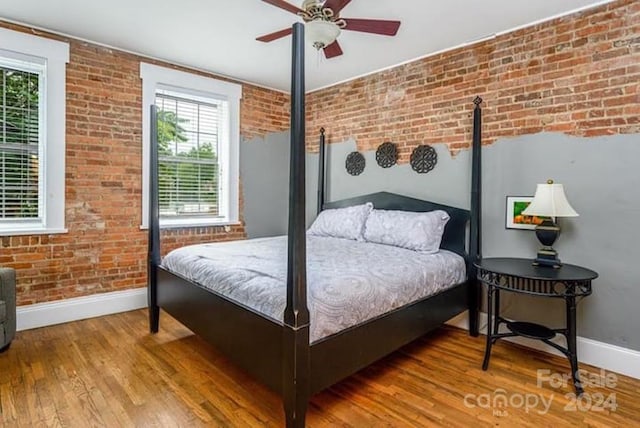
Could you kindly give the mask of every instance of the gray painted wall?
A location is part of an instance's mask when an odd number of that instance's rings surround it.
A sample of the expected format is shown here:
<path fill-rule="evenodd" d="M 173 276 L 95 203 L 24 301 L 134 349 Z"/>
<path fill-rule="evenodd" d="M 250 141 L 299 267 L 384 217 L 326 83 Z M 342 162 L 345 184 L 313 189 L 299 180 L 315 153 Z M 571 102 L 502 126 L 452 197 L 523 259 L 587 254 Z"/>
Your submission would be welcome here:
<path fill-rule="evenodd" d="M 532 195 L 535 191 L 535 183 L 541 183 L 550 178 L 564 184 L 568 199 L 581 217 L 558 220 L 563 231 L 554 247 L 563 261 L 589 267 L 597 271 L 601 277 L 594 282 L 594 293 L 579 305 L 578 334 L 584 337 L 640 351 L 640 313 L 637 308 L 640 297 L 640 264 L 639 260 L 640 228 L 635 224 L 640 215 L 640 170 L 637 165 L 640 154 L 640 135 L 620 135 L 596 138 L 580 138 L 557 134 L 537 134 L 499 142 L 483 149 L 483 252 L 486 257 L 507 255 L 530 257 L 537 250 L 538 244 L 533 232 L 504 229 L 504 208 L 506 195 Z M 526 317 L 532 320 L 562 325 L 564 317 L 562 302 L 546 299 L 511 295 L 505 302 L 506 317 Z"/>
<path fill-rule="evenodd" d="M 257 138 L 243 141 L 240 146 L 240 173 L 244 204 L 243 212 L 246 225 L 246 233 L 249 238 L 256 238 L 283 235 L 287 234 L 288 214 L 289 168 L 289 153 L 290 135 L 288 131 L 279 133 L 270 134 L 263 138 Z M 308 154 L 306 163 L 307 223 L 311 224 L 316 215 L 318 155 Z"/>
<path fill-rule="evenodd" d="M 470 184 L 468 179 L 460 177 L 458 169 L 466 164 L 469 169 L 471 162 L 469 152 L 463 152 L 454 159 L 443 144 L 435 146 L 439 159 L 438 167 L 428 174 L 419 175 L 412 171 L 409 165 L 397 165 L 389 169 L 383 169 L 377 166 L 374 152 L 364 153 L 367 166 L 362 174 L 356 177 L 347 174 L 343 164 L 347 154 L 357 149 L 354 141 L 344 143 L 327 145 L 327 200 L 336 200 L 384 190 L 419 198 L 429 198 L 454 206 L 468 208 Z M 244 201 L 244 215 L 248 238 L 282 235 L 287 233 L 289 153 L 289 132 L 283 132 L 245 141 L 241 144 L 240 155 L 240 169 Z M 307 154 L 306 172 L 307 218 L 309 224 L 314 220 L 316 213 L 318 166 L 318 154 Z"/>
<path fill-rule="evenodd" d="M 289 139 L 289 131 L 267 135 L 265 138 L 257 138 L 242 142 L 240 146 L 240 173 L 244 207 L 243 211 L 246 227 L 247 237 L 254 238 L 286 234 L 287 226 L 289 155 L 288 145 Z"/>
<path fill-rule="evenodd" d="M 640 314 L 636 306 L 640 299 L 640 264 L 639 260 L 640 230 L 635 224 L 640 215 L 640 170 L 637 166 L 640 155 L 640 135 L 621 135 L 593 138 L 582 138 L 544 133 L 499 141 L 483 148 L 483 251 L 484 257 L 499 256 L 534 257 L 538 244 L 534 233 L 529 231 L 505 229 L 505 199 L 507 195 L 533 195 L 537 183 L 545 182 L 549 178 L 564 184 L 568 199 L 581 217 L 560 220 L 562 234 L 555 246 L 564 262 L 583 265 L 599 272 L 600 278 L 594 282 L 594 293 L 579 305 L 579 335 L 596 340 L 640 351 Z M 364 153 L 367 165 L 363 174 L 354 178 L 345 172 L 344 163 L 347 154 L 357 148 L 354 141 L 328 145 L 328 199 L 333 200 L 385 190 L 465 208 L 469 208 L 470 152 L 462 152 L 453 158 L 444 145 L 435 145 L 439 160 L 435 169 L 427 174 L 417 174 L 406 164 L 384 169 L 376 165 L 374 151 Z M 288 178 L 288 132 L 242 143 L 241 152 L 241 170 L 245 201 L 245 214 L 248 236 L 253 237 L 286 234 Z M 505 293 L 503 300 L 504 315 L 509 318 L 531 320 L 555 326 L 563 326 L 564 308 L 561 301 Z M 308 219 L 312 220 L 315 212 L 317 169 L 317 155 L 309 155 L 307 162 Z"/>

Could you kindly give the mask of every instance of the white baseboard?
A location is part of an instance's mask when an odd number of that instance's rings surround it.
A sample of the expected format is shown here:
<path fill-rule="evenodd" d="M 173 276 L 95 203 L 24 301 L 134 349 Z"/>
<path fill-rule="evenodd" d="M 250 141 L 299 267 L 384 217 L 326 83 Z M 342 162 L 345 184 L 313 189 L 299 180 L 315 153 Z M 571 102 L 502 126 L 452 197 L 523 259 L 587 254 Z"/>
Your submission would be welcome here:
<path fill-rule="evenodd" d="M 633 350 L 578 336 L 577 338 L 578 356 L 579 362 L 595 366 L 607 370 L 635 378 L 640 380 L 640 352 Z M 541 341 L 522 337 L 511 337 L 503 339 L 530 348 L 540 350 L 552 354 L 565 357 L 564 355 L 554 348 Z M 468 311 L 446 322 L 447 324 L 464 329 L 468 329 Z M 480 313 L 480 332 L 486 335 L 487 323 L 487 313 Z M 562 335 L 557 335 L 552 341 L 562 346 L 566 346 L 566 343 Z"/>
<path fill-rule="evenodd" d="M 36 304 L 17 307 L 17 330 L 20 331 L 73 321 L 134 310 L 147 307 L 147 288 L 138 288 L 111 292 Z"/>

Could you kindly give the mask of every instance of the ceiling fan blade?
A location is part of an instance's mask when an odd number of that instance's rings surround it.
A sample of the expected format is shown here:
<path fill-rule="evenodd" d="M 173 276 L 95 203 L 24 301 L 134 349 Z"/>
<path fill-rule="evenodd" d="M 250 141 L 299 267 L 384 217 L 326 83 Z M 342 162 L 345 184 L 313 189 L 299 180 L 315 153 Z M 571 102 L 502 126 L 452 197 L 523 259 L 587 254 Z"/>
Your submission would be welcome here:
<path fill-rule="evenodd" d="M 334 13 L 336 15 L 346 6 L 352 1 L 350 0 L 327 0 L 322 7 L 331 9 Z"/>
<path fill-rule="evenodd" d="M 292 32 L 292 28 L 288 28 L 283 30 L 282 30 L 272 33 L 256 38 L 257 41 L 266 42 L 270 42 L 281 38 L 290 35 Z"/>
<path fill-rule="evenodd" d="M 355 31 L 378 34 L 392 36 L 396 35 L 401 23 L 400 21 L 379 20 L 367 19 L 354 19 L 344 18 L 346 25 L 345 30 Z"/>
<path fill-rule="evenodd" d="M 326 58 L 328 59 L 339 56 L 343 54 L 343 52 L 338 42 L 339 41 L 334 41 L 333 43 L 328 46 L 324 48 L 324 53 Z"/>
<path fill-rule="evenodd" d="M 288 11 L 292 13 L 297 14 L 303 11 L 299 8 L 283 0 L 261 0 L 267 3 L 280 8 Z"/>

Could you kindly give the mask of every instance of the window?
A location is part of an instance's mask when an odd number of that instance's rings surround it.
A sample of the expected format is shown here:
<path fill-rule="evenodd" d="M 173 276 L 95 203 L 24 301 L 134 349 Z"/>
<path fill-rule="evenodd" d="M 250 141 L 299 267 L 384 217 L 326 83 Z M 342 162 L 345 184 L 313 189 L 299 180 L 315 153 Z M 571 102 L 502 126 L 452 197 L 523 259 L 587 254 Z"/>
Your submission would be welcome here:
<path fill-rule="evenodd" d="M 141 76 L 143 80 L 143 141 L 143 227 L 148 226 L 148 169 L 150 145 L 149 108 L 152 103 L 156 105 L 158 113 L 159 172 L 159 199 L 161 224 L 165 227 L 173 227 L 230 224 L 238 221 L 238 162 L 240 85 L 146 64 L 141 64 Z"/>
<path fill-rule="evenodd" d="M 158 115 L 159 173 L 159 196 L 160 214 L 162 221 L 180 218 L 220 218 L 221 214 L 219 196 L 222 192 L 218 159 L 220 135 L 228 121 L 227 102 L 222 100 L 185 98 L 182 94 L 160 89 L 156 93 L 156 103 Z"/>
<path fill-rule="evenodd" d="M 39 64 L 26 63 L 0 58 L 0 152 L 0 220 L 5 221 L 16 221 L 38 219 L 42 217 L 39 187 L 41 181 L 39 164 L 40 154 L 40 131 L 42 127 L 40 100 L 44 98 L 43 90 L 44 66 Z"/>
<path fill-rule="evenodd" d="M 11 235 L 65 232 L 64 217 L 65 103 L 65 68 L 69 58 L 68 44 L 0 28 L 0 235 Z"/>

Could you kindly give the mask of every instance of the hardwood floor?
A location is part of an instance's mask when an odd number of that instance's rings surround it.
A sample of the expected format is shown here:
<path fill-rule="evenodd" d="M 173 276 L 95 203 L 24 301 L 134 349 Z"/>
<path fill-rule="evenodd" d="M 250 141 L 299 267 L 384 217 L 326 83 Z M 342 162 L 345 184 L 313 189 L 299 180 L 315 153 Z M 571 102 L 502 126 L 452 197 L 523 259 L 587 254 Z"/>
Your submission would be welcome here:
<path fill-rule="evenodd" d="M 4 426 L 132 427 L 221 426 L 283 426 L 283 415 L 280 399 L 234 366 L 220 354 L 167 315 L 162 313 L 160 334 L 150 335 L 147 331 L 147 313 L 141 310 L 18 333 L 10 350 L 0 356 L 0 423 Z M 484 347 L 483 337 L 473 339 L 461 330 L 442 328 L 312 398 L 307 420 L 310 427 L 349 426 L 359 427 L 444 426 L 633 426 L 640 424 L 640 381 L 617 375 L 614 388 L 586 387 L 592 405 L 614 393 L 618 409 L 590 410 L 586 398 L 569 411 L 571 386 L 557 386 L 558 375 L 536 387 L 536 369 L 550 369 L 550 374 L 569 372 L 566 360 L 500 342 L 495 346 L 489 371 L 484 372 L 480 369 Z M 527 410 L 522 402 L 534 403 L 534 397 L 551 402 L 548 414 L 541 402 Z M 507 398 L 507 406 L 491 407 L 494 397 Z M 598 369 L 582 365 L 591 374 L 599 373 Z"/>

